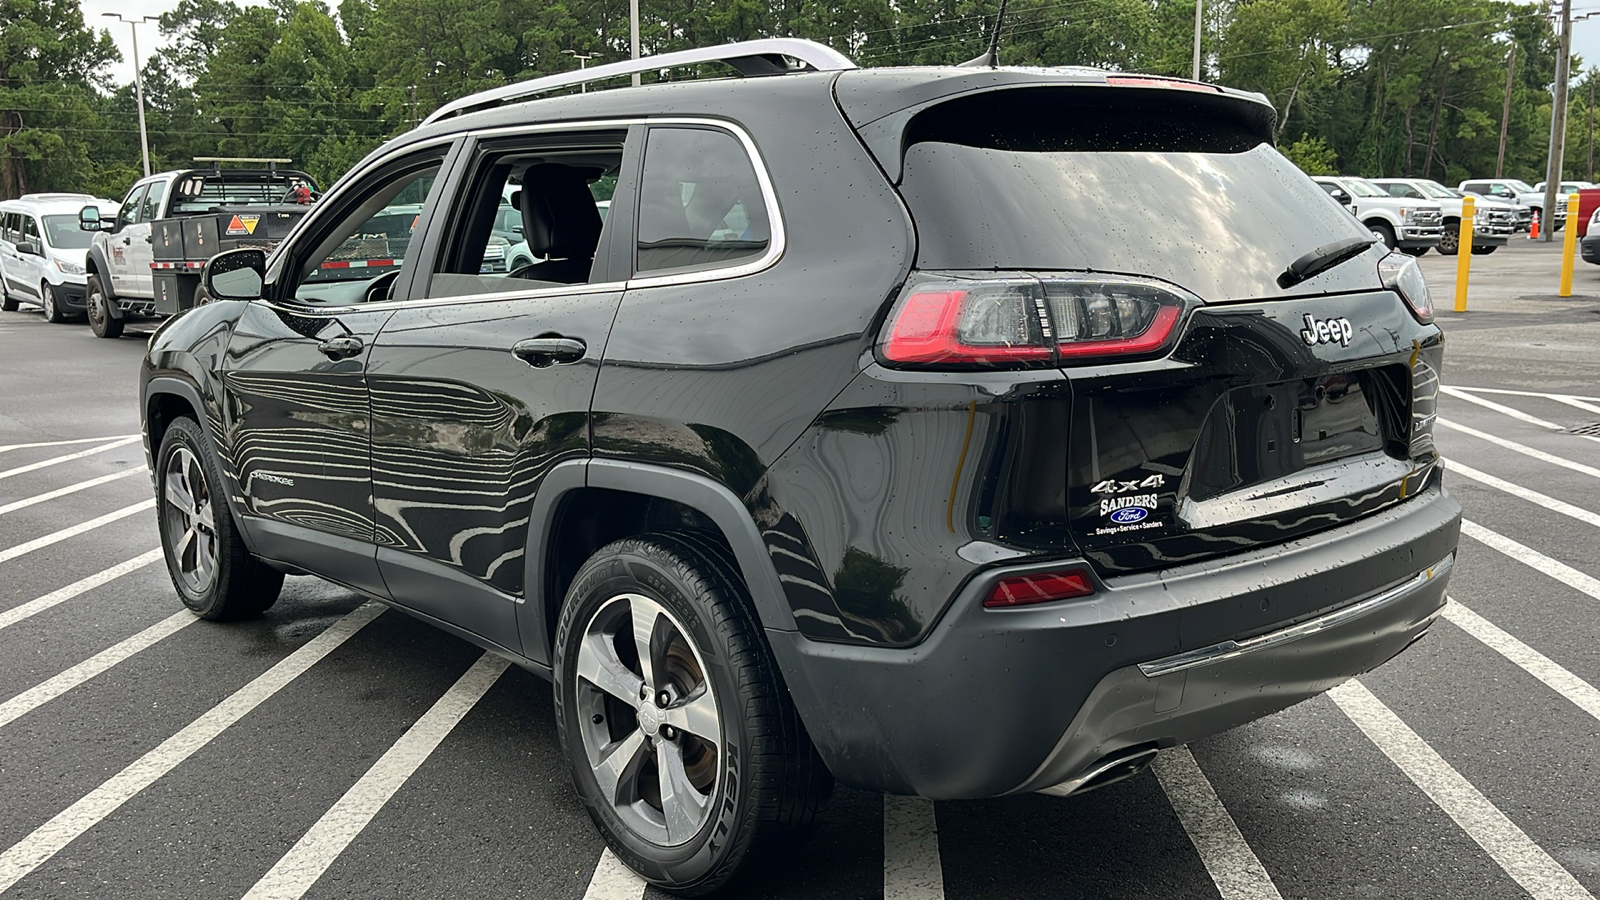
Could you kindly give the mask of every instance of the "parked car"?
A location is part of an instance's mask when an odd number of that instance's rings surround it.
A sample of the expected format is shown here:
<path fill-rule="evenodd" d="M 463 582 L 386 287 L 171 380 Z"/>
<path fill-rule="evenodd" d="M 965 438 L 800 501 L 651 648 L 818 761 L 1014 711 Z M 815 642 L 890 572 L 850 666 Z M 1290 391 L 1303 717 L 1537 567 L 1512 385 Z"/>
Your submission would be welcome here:
<path fill-rule="evenodd" d="M 115 205 L 113 201 L 99 200 L 85 193 L 32 193 L 14 200 L 0 201 L 0 309 L 13 312 L 22 302 L 40 306 L 46 320 L 56 324 L 81 316 L 85 308 L 85 256 L 91 237 L 78 230 L 78 211 L 87 203 Z"/>
<path fill-rule="evenodd" d="M 1517 207 L 1517 232 L 1529 232 L 1534 217 L 1541 214 L 1544 206 L 1544 194 L 1542 190 L 1516 179 L 1477 179 L 1460 182 L 1457 189 L 1463 192 L 1512 204 Z M 1559 206 L 1553 211 L 1555 226 L 1558 230 L 1565 223 L 1565 206 Z"/>
<path fill-rule="evenodd" d="M 316 184 L 305 172 L 278 169 L 274 160 L 227 160 L 203 158 L 209 167 L 160 173 L 139 180 L 129 191 L 114 218 L 106 219 L 95 206 L 83 206 L 78 227 L 95 234 L 87 258 L 87 316 L 96 337 L 120 338 L 127 320 L 134 315 L 171 315 L 195 305 L 201 267 L 216 251 L 243 247 L 269 248 L 283 237 L 318 195 Z M 267 168 L 222 167 L 223 162 L 263 162 Z"/>
<path fill-rule="evenodd" d="M 1316 176 L 1312 178 L 1325 189 L 1336 188 L 1350 197 L 1350 211 L 1388 249 L 1398 249 L 1414 256 L 1420 256 L 1439 244 L 1442 236 L 1442 210 L 1437 202 L 1392 197 L 1383 189 L 1363 179 L 1350 176 Z"/>
<path fill-rule="evenodd" d="M 1444 219 L 1438 250 L 1441 254 L 1455 255 L 1458 250 L 1463 195 L 1431 180 L 1421 179 L 1377 178 L 1369 180 L 1385 190 L 1393 197 L 1437 202 L 1441 207 Z M 1487 254 L 1506 244 L 1516 228 L 1515 206 L 1489 198 L 1475 198 L 1473 254 Z"/>
<path fill-rule="evenodd" d="M 1585 234 L 1579 238 L 1579 246 L 1582 259 L 1588 263 L 1600 265 L 1600 229 L 1600 208 L 1596 208 L 1587 220 L 1587 229 Z"/>
<path fill-rule="evenodd" d="M 578 794 L 615 856 L 653 883 L 684 894 L 714 890 L 815 821 L 834 782 L 936 799 L 1079 793 L 1138 773 L 1160 751 L 1278 711 L 1381 664 L 1421 637 L 1442 610 L 1461 523 L 1432 436 L 1443 344 L 1417 260 L 1388 251 L 1274 148 L 1273 107 L 1260 95 L 1178 80 L 1079 69 L 929 67 L 862 71 L 835 50 L 808 41 L 766 40 L 615 62 L 453 100 L 355 166 L 275 249 L 223 252 L 205 270 L 212 301 L 168 322 L 149 341 L 139 392 L 168 568 L 183 603 L 210 620 L 256 615 L 276 601 L 285 572 L 318 574 L 412 613 L 552 680 L 556 726 Z M 399 195 L 425 196 L 405 261 L 329 303 L 322 263 Z M 484 252 L 508 185 L 517 190 L 533 265 L 484 275 Z M 756 78 L 693 80 L 579 93 L 554 89 L 712 61 Z M 616 198 L 602 219 L 599 185 L 614 177 Z"/>

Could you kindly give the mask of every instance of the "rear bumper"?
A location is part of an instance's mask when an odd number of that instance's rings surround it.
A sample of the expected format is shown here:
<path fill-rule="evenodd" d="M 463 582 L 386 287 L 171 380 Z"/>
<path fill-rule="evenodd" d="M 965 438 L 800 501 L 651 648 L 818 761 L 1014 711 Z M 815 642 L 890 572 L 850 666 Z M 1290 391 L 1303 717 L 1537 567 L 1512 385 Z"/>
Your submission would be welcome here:
<path fill-rule="evenodd" d="M 1460 508 L 1442 489 L 1433 488 L 1413 500 L 1346 526 L 1263 550 L 1102 583 L 1094 597 L 1005 611 L 983 610 L 979 599 L 996 577 L 1018 573 L 1016 568 L 988 572 L 967 584 L 930 638 L 912 648 L 892 649 L 826 644 L 789 632 L 769 631 L 773 649 L 818 750 L 841 782 L 943 800 L 986 797 L 1055 787 L 1132 748 L 1171 746 L 1202 738 L 1296 704 L 1383 663 L 1422 635 L 1442 608 L 1459 530 Z M 1069 560 L 1027 567 L 1059 570 Z"/>
<path fill-rule="evenodd" d="M 1584 261 L 1593 264 L 1600 264 L 1600 235 L 1588 235 L 1579 240 L 1580 251 Z"/>

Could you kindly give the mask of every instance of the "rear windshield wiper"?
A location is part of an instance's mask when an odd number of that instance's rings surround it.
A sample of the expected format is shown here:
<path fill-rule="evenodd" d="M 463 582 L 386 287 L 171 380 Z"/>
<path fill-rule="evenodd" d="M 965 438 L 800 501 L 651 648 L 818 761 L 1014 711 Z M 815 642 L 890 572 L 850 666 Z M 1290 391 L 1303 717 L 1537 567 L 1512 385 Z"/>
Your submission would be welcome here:
<path fill-rule="evenodd" d="M 1343 239 L 1323 245 L 1294 260 L 1276 280 L 1280 288 L 1287 289 L 1354 258 L 1360 255 L 1377 240 L 1372 237 L 1360 237 Z"/>

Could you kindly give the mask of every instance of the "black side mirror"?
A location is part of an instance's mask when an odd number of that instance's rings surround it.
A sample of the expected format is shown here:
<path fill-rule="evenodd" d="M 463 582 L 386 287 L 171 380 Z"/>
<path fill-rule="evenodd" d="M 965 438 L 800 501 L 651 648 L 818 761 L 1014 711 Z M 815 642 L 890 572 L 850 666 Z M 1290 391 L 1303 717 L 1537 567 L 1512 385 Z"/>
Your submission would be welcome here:
<path fill-rule="evenodd" d="M 43 255 L 38 244 L 30 241 L 17 242 L 15 246 L 17 253 L 23 255 L 41 256 Z"/>
<path fill-rule="evenodd" d="M 1331 196 L 1343 205 L 1350 206 L 1354 199 L 1346 192 L 1340 189 L 1336 189 L 1331 192 Z"/>
<path fill-rule="evenodd" d="M 79 227 L 81 231 L 103 231 L 110 230 L 110 223 L 102 219 L 98 207 L 90 205 L 82 208 L 79 213 Z"/>
<path fill-rule="evenodd" d="M 215 256 L 205 265 L 202 280 L 207 292 L 215 299 L 228 300 L 252 300 L 261 298 L 265 282 L 266 254 L 263 250 L 252 248 L 243 248 L 222 253 Z"/>

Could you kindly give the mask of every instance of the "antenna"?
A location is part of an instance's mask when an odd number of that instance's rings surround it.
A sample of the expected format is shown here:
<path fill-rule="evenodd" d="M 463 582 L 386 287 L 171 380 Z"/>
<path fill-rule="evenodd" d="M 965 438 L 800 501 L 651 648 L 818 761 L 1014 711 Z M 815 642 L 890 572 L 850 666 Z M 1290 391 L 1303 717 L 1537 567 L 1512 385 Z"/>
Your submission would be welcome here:
<path fill-rule="evenodd" d="M 1000 35 L 1007 6 L 1007 0 L 1001 0 L 995 24 L 991 34 L 988 48 L 984 54 L 976 58 L 960 64 L 959 67 L 966 67 L 979 68 L 984 67 L 997 68 L 997 53 Z"/>

